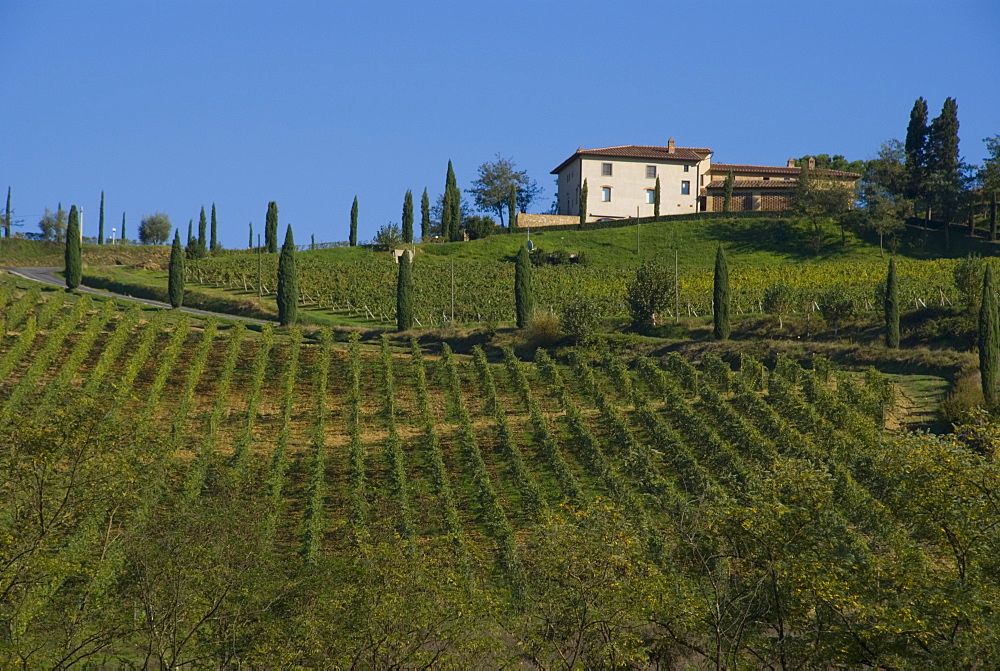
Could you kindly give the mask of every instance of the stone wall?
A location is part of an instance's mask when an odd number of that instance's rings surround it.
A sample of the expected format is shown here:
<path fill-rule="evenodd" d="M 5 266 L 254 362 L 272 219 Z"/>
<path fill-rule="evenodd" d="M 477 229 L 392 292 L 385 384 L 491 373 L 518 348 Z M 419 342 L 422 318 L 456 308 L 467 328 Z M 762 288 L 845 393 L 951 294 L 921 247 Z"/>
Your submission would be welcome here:
<path fill-rule="evenodd" d="M 517 215 L 516 228 L 540 228 L 548 226 L 563 225 L 571 225 L 579 223 L 579 216 L 573 216 L 561 215 L 520 213 Z"/>

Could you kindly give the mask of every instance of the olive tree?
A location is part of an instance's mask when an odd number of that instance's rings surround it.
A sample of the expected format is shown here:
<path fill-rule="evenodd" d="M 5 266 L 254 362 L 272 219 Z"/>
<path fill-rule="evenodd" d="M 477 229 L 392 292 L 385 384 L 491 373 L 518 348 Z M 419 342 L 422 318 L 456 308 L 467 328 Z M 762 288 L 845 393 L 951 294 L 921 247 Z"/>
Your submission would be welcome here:
<path fill-rule="evenodd" d="M 139 228 L 139 239 L 142 244 L 164 244 L 169 238 L 169 234 L 173 228 L 168 215 L 161 212 L 143 216 Z"/>

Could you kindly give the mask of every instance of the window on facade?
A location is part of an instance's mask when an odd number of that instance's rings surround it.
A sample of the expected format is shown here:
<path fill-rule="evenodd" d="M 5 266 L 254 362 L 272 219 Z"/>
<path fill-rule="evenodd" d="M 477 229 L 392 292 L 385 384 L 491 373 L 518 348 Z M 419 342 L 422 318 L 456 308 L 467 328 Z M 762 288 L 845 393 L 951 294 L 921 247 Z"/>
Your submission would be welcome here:
<path fill-rule="evenodd" d="M 654 165 L 646 165 L 646 178 L 656 178 L 657 174 L 657 167 Z"/>
<path fill-rule="evenodd" d="M 611 187 L 602 187 L 602 202 L 611 202 Z"/>
<path fill-rule="evenodd" d="M 602 176 L 612 176 L 612 163 L 602 163 Z"/>
<path fill-rule="evenodd" d="M 689 172 L 690 165 L 684 165 L 683 168 L 683 172 Z"/>
<path fill-rule="evenodd" d="M 681 182 L 681 195 L 690 195 L 690 181 L 685 180 Z"/>
<path fill-rule="evenodd" d="M 655 204 L 655 189 L 645 189 L 646 197 L 646 204 Z"/>

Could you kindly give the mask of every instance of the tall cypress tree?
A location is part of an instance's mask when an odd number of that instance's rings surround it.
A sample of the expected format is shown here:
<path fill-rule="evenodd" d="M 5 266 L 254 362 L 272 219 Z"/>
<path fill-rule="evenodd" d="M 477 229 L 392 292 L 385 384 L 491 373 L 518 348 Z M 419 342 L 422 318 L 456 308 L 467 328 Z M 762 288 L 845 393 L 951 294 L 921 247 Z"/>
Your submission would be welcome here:
<path fill-rule="evenodd" d="M 278 208 L 275 201 L 269 201 L 268 206 L 265 223 L 265 251 L 268 253 L 276 253 L 278 250 L 277 235 L 278 237 Z"/>
<path fill-rule="evenodd" d="M 192 255 L 195 253 L 195 248 L 197 244 L 197 241 L 193 234 L 193 219 L 189 219 L 189 224 L 187 234 L 187 243 L 186 248 L 190 257 Z"/>
<path fill-rule="evenodd" d="M 979 346 L 980 368 L 983 394 L 988 409 L 992 411 L 997 408 L 997 404 L 1000 399 L 1000 328 L 998 324 L 997 301 L 992 273 L 992 264 L 987 262 L 984 277 L 979 323 Z"/>
<path fill-rule="evenodd" d="M 588 197 L 588 184 L 585 178 L 583 184 L 580 190 L 579 207 L 579 224 L 582 229 L 587 219 Z"/>
<path fill-rule="evenodd" d="M 452 185 L 456 183 L 452 162 L 450 159 L 447 168 L 445 189 L 443 194 L 441 220 L 442 236 L 446 241 L 453 241 L 455 237 L 454 229 L 458 229 L 458 225 L 453 221 L 454 217 L 454 213 L 453 200 L 455 196 L 455 192 Z"/>
<path fill-rule="evenodd" d="M 431 233 L 431 223 L 429 197 L 425 186 L 421 200 L 421 235 L 422 241 L 427 241 Z"/>
<path fill-rule="evenodd" d="M 729 338 L 731 332 L 730 319 L 730 290 L 727 260 L 721 243 L 717 251 L 714 273 L 713 332 L 715 339 L 723 340 Z"/>
<path fill-rule="evenodd" d="M 404 200 L 402 215 L 402 237 L 404 243 L 413 243 L 413 227 L 414 219 L 413 196 L 411 190 L 407 190 Z"/>
<path fill-rule="evenodd" d="M 940 115 L 932 121 L 928 135 L 927 147 L 929 180 L 933 187 L 932 200 L 935 210 L 934 217 L 946 223 L 954 220 L 957 214 L 962 188 L 962 176 L 959 149 L 957 103 L 954 98 L 949 97 L 945 101 Z"/>
<path fill-rule="evenodd" d="M 522 245 L 518 251 L 515 264 L 515 278 L 514 285 L 516 318 L 517 328 L 523 328 L 528 325 L 533 311 L 533 302 L 531 272 L 531 262 L 527 247 Z"/>
<path fill-rule="evenodd" d="M 449 240 L 454 241 L 458 241 L 462 240 L 462 233 L 461 226 L 462 222 L 461 205 L 461 193 L 457 186 L 457 182 L 451 161 L 449 159 L 448 172 L 446 178 L 447 208 L 449 212 Z"/>
<path fill-rule="evenodd" d="M 249 224 L 249 232 L 248 245 L 248 249 L 253 249 L 255 245 L 254 244 L 253 227 L 252 220 Z"/>
<path fill-rule="evenodd" d="M 906 177 L 907 182 L 904 194 L 907 198 L 922 201 L 925 195 L 927 161 L 928 121 L 928 110 L 926 100 L 920 96 L 915 102 L 911 111 L 904 144 Z"/>
<path fill-rule="evenodd" d="M 217 235 L 217 223 L 216 206 L 213 202 L 211 212 L 210 235 L 210 249 L 214 252 L 219 250 L 220 248 Z"/>
<path fill-rule="evenodd" d="M 283 326 L 291 325 L 296 322 L 298 293 L 294 240 L 291 226 L 288 224 L 284 242 L 282 246 L 278 264 L 277 295 L 277 302 L 279 323 Z"/>
<path fill-rule="evenodd" d="M 900 343 L 900 311 L 897 276 L 896 272 L 895 259 L 891 258 L 888 270 L 884 303 L 884 314 L 886 325 L 886 346 L 890 348 L 898 348 Z"/>
<path fill-rule="evenodd" d="M 724 185 L 724 189 L 723 212 L 728 213 L 732 211 L 732 203 L 735 180 L 732 170 L 728 170 Z"/>
<path fill-rule="evenodd" d="M 125 244 L 126 240 L 127 240 L 126 235 L 126 214 L 124 211 L 122 215 L 121 232 L 121 236 L 120 238 L 121 244 Z"/>
<path fill-rule="evenodd" d="M 412 328 L 414 321 L 414 307 L 412 267 L 412 262 L 408 251 L 403 251 L 398 260 L 399 264 L 397 282 L 397 331 L 404 331 Z"/>
<path fill-rule="evenodd" d="M 349 245 L 352 247 L 357 245 L 358 210 L 359 212 L 358 203 L 358 199 L 355 195 L 350 214 Z"/>
<path fill-rule="evenodd" d="M 8 191 L 6 203 L 4 229 L 5 229 L 4 233 L 5 237 L 9 238 L 11 233 L 11 227 L 12 223 L 11 218 L 12 214 L 11 201 L 11 187 L 8 187 Z"/>
<path fill-rule="evenodd" d="M 508 233 L 513 232 L 513 230 L 517 224 L 517 215 L 518 211 L 517 206 L 517 189 L 515 184 L 511 183 L 509 190 L 507 202 L 508 216 Z"/>
<path fill-rule="evenodd" d="M 207 246 L 208 242 L 207 235 L 207 220 L 204 206 L 201 207 L 198 231 L 198 243 L 201 248 L 207 251 L 208 247 Z"/>
<path fill-rule="evenodd" d="M 82 263 L 81 232 L 77 207 L 73 204 L 70 209 L 66 233 L 64 258 L 65 262 L 65 280 L 67 291 L 73 291 L 80 285 L 82 278 Z"/>
<path fill-rule="evenodd" d="M 661 187 L 660 178 L 658 174 L 655 181 L 654 194 L 654 217 L 659 217 L 661 209 Z"/>
<path fill-rule="evenodd" d="M 101 201 L 99 215 L 99 231 L 97 244 L 102 245 L 104 244 L 105 236 L 105 195 L 102 190 L 101 197 Z"/>
<path fill-rule="evenodd" d="M 179 230 L 175 230 L 175 236 L 173 241 L 169 263 L 168 276 L 168 295 L 170 305 L 174 308 L 178 308 L 182 306 L 184 293 L 185 271 L 185 254 L 180 241 Z"/>

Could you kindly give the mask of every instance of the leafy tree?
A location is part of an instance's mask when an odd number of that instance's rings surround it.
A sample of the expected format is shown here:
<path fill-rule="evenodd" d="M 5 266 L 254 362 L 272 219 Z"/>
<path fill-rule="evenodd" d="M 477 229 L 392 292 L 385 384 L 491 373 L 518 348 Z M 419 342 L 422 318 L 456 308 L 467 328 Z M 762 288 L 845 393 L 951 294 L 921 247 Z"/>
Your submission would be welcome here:
<path fill-rule="evenodd" d="M 350 213 L 349 244 L 352 247 L 357 245 L 358 212 L 358 199 L 355 195 Z"/>
<path fill-rule="evenodd" d="M 183 303 L 185 276 L 185 254 L 180 242 L 179 231 L 175 229 L 175 236 L 172 245 L 168 271 L 168 293 L 170 305 L 174 308 L 181 307 Z"/>
<path fill-rule="evenodd" d="M 42 218 L 39 222 L 39 226 L 41 230 L 43 239 L 58 242 L 63 242 L 65 238 L 67 223 L 67 213 L 62 207 L 61 202 L 54 214 L 47 207 Z"/>
<path fill-rule="evenodd" d="M 298 290 L 294 240 L 291 226 L 288 224 L 284 242 L 281 249 L 278 264 L 277 293 L 278 318 L 280 325 L 287 326 L 295 323 L 297 316 Z"/>
<path fill-rule="evenodd" d="M 876 158 L 866 162 L 861 182 L 860 194 L 863 207 L 851 213 L 859 228 L 872 230 L 879 235 L 881 254 L 884 247 L 883 243 L 886 236 L 894 240 L 897 233 L 903 229 L 906 219 L 913 214 L 913 201 L 906 197 L 908 178 L 903 145 L 898 140 L 890 140 L 882 145 Z"/>
<path fill-rule="evenodd" d="M 78 211 L 75 205 L 71 205 L 69 214 L 68 225 L 66 232 L 65 259 L 65 279 L 67 291 L 73 291 L 80 285 L 82 278 L 82 256 L 81 233 Z"/>
<path fill-rule="evenodd" d="M 514 286 L 516 322 L 518 328 L 525 328 L 530 321 L 533 311 L 533 299 L 531 275 L 532 265 L 527 247 L 522 245 L 518 251 L 515 263 L 515 273 Z"/>
<path fill-rule="evenodd" d="M 821 310 L 825 319 L 833 323 L 835 336 L 837 334 L 843 321 L 852 317 L 856 312 L 857 307 L 853 298 L 845 291 L 841 287 L 836 287 L 824 293 L 820 298 L 819 302 Z"/>
<path fill-rule="evenodd" d="M 173 227 L 167 214 L 159 212 L 153 214 L 144 216 L 141 221 L 139 228 L 139 237 L 141 244 L 161 244 L 165 242 L 169 239 L 169 233 Z"/>
<path fill-rule="evenodd" d="M 402 235 L 404 243 L 413 243 L 413 226 L 414 220 L 413 197 L 411 190 L 407 190 L 404 199 L 402 218 Z"/>
<path fill-rule="evenodd" d="M 817 182 L 813 175 L 813 171 L 806 166 L 802 166 L 797 180 L 793 208 L 794 212 L 808 220 L 812 227 L 813 251 L 818 254 L 824 242 L 823 222 L 832 217 L 841 217 L 850 210 L 852 192 L 845 186 L 828 182 Z"/>
<path fill-rule="evenodd" d="M 580 205 L 579 216 L 579 222 L 582 229 L 587 220 L 588 200 L 588 186 L 587 179 L 584 179 L 584 181 L 580 191 L 580 196 L 579 201 Z"/>
<path fill-rule="evenodd" d="M 482 211 L 496 213 L 500 221 L 500 225 L 504 226 L 504 210 L 508 208 L 508 202 L 511 190 L 515 190 L 516 206 L 524 212 L 541 191 L 536 182 L 528 177 L 527 171 L 517 171 L 513 160 L 497 154 L 495 161 L 483 163 L 478 169 L 478 177 L 467 191 L 473 198 L 476 205 Z"/>
<path fill-rule="evenodd" d="M 633 326 L 639 328 L 657 325 L 657 315 L 669 306 L 671 298 L 674 292 L 674 277 L 672 272 L 662 265 L 647 261 L 638 268 L 634 277 L 627 287 L 625 296 L 631 317 Z"/>
<path fill-rule="evenodd" d="M 210 237 L 210 250 L 214 252 L 221 250 L 221 245 L 218 240 L 217 229 L 217 223 L 216 206 L 213 202 L 211 212 Z"/>
<path fill-rule="evenodd" d="M 996 409 L 1000 400 L 1000 323 L 998 323 L 998 312 L 996 292 L 992 272 L 992 264 L 987 263 L 983 278 L 983 283 L 979 321 L 979 346 L 980 369 L 983 393 L 987 408 L 991 410 Z"/>
<path fill-rule="evenodd" d="M 778 319 L 779 329 L 783 329 L 783 316 L 787 315 L 794 307 L 795 296 L 793 290 L 785 284 L 776 284 L 765 289 L 762 299 L 762 306 L 765 313 L 775 315 Z"/>
<path fill-rule="evenodd" d="M 207 252 L 208 248 L 207 224 L 206 213 L 204 207 L 201 207 L 198 230 L 198 240 L 199 246 Z"/>
<path fill-rule="evenodd" d="M 659 217 L 661 210 L 661 187 L 660 178 L 658 174 L 655 181 L 654 192 L 654 217 Z"/>
<path fill-rule="evenodd" d="M 894 349 L 899 347 L 900 341 L 900 310 L 898 284 L 896 271 L 895 258 L 890 259 L 886 283 L 886 289 L 884 301 L 884 314 L 886 325 L 886 346 Z"/>
<path fill-rule="evenodd" d="M 105 236 L 105 195 L 103 190 L 101 196 L 101 200 L 99 216 L 99 230 L 97 244 L 102 245 L 104 244 Z"/>
<path fill-rule="evenodd" d="M 574 297 L 563 302 L 559 307 L 559 320 L 560 328 L 574 344 L 585 344 L 589 342 L 595 333 L 598 325 L 598 311 L 593 302 L 585 297 Z"/>
<path fill-rule="evenodd" d="M 411 329 L 414 323 L 414 291 L 411 261 L 409 251 L 405 251 L 398 259 L 397 294 L 397 331 L 405 331 Z"/>
<path fill-rule="evenodd" d="M 997 192 L 993 190 L 990 194 L 989 213 L 989 219 L 990 241 L 997 241 Z"/>
<path fill-rule="evenodd" d="M 277 236 L 278 238 L 278 208 L 275 201 L 269 201 L 265 223 L 265 252 L 270 253 L 276 253 L 278 250 Z"/>
<path fill-rule="evenodd" d="M 431 235 L 432 221 L 431 221 L 429 197 L 425 186 L 421 199 L 421 237 L 423 241 L 428 240 Z"/>
<path fill-rule="evenodd" d="M 403 244 L 403 238 L 399 226 L 394 223 L 389 223 L 379 229 L 375 236 L 374 243 L 375 248 L 380 251 L 389 251 Z"/>
<path fill-rule="evenodd" d="M 715 339 L 724 340 L 729 338 L 731 330 L 730 323 L 730 293 L 728 269 L 726 258 L 723 248 L 720 244 L 717 251 L 714 273 L 713 314 L 713 332 Z"/>
<path fill-rule="evenodd" d="M 735 179 L 732 170 L 728 170 L 724 185 L 724 189 L 723 212 L 728 213 L 732 211 L 732 202 Z"/>

